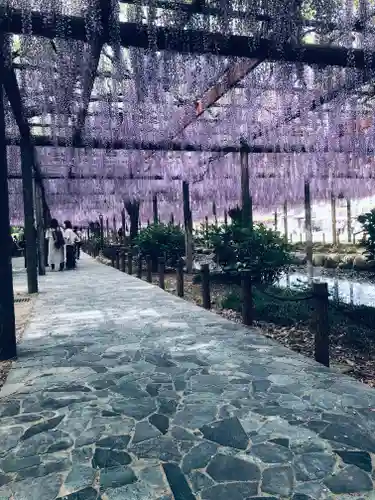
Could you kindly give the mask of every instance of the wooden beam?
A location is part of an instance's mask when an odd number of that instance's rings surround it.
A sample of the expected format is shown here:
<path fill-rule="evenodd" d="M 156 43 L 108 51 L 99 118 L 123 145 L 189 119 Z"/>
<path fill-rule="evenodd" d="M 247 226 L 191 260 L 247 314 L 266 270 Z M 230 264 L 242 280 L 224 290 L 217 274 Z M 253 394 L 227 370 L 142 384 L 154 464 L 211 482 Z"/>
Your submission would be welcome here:
<path fill-rule="evenodd" d="M 306 179 L 304 186 L 304 196 L 305 218 L 305 227 L 306 249 L 306 254 L 308 277 L 311 282 L 313 276 L 313 252 L 312 229 L 312 209 L 311 205 L 310 182 Z"/>
<path fill-rule="evenodd" d="M 153 26 L 153 36 L 151 41 L 149 35 L 149 26 L 136 23 L 119 23 L 119 35 L 121 45 L 125 47 L 136 47 L 149 50 L 151 46 L 154 50 L 198 54 L 214 54 L 220 56 L 259 59 L 265 58 L 270 61 L 297 62 L 311 65 L 349 67 L 370 71 L 375 69 L 375 53 L 358 49 L 311 44 L 297 44 L 259 37 L 250 37 L 238 35 L 229 35 L 198 30 L 183 30 L 170 27 Z M 92 35 L 88 30 L 87 24 L 84 18 L 57 14 L 46 17 L 42 13 L 33 11 L 26 12 L 19 9 L 6 8 L 2 7 L 0 11 L 0 31 L 21 35 L 24 34 L 24 20 L 26 19 L 31 34 L 51 39 L 60 38 L 90 42 Z M 104 43 L 110 42 L 109 33 L 105 33 Z"/>
<path fill-rule="evenodd" d="M 5 125 L 3 88 L 5 69 L 4 54 L 3 50 L 4 44 L 3 36 L 0 35 L 0 242 L 0 308 L 0 360 L 8 360 L 16 357 L 17 353 L 16 346 L 16 335 L 12 273 L 12 250 L 10 230 L 9 197 L 8 191 L 7 172 L 8 168 L 6 147 L 5 140 Z"/>

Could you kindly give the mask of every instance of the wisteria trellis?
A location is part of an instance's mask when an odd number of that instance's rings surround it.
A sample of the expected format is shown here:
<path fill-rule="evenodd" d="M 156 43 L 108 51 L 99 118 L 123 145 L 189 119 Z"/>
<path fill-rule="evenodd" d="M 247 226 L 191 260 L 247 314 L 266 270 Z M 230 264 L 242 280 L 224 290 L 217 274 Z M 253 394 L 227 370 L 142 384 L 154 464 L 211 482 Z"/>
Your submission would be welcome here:
<path fill-rule="evenodd" d="M 310 179 L 312 198 L 325 199 L 333 192 L 353 199 L 375 193 L 373 91 L 373 56 L 375 36 L 375 6 L 373 0 L 278 0 L 206 1 L 203 14 L 189 13 L 190 6 L 196 10 L 194 1 L 168 3 L 161 0 L 111 0 L 109 41 L 102 47 L 82 136 L 87 148 L 37 147 L 37 157 L 44 175 L 61 179 L 44 179 L 51 213 L 84 222 L 102 213 L 107 216 L 118 215 L 125 199 L 136 198 L 144 200 L 142 218 L 151 218 L 151 193 L 159 193 L 159 212 L 164 219 L 173 211 L 177 220 L 181 217 L 181 180 L 189 180 L 194 211 L 201 215 L 210 212 L 213 200 L 221 208 L 237 203 L 240 195 L 239 153 L 112 150 L 109 144 L 115 140 L 158 143 L 183 144 L 210 147 L 239 145 L 242 138 L 251 145 L 281 148 L 282 152 L 249 154 L 250 182 L 255 207 L 281 206 L 284 201 L 299 203 L 303 197 L 305 180 Z M 80 110 L 85 107 L 85 83 L 92 68 L 92 47 L 100 20 L 100 2 L 96 0 L 0 0 L 0 9 L 22 9 L 22 34 L 11 37 L 12 61 L 33 135 L 71 140 Z M 256 41 L 260 37 L 276 41 L 282 55 L 286 43 L 290 47 L 306 44 L 349 48 L 347 67 L 307 64 L 300 62 L 272 61 L 265 57 L 207 110 L 186 124 L 186 114 L 194 106 L 199 110 L 201 95 L 242 59 L 211 54 L 200 55 L 157 50 L 156 28 L 161 26 L 252 37 Z M 32 36 L 31 11 L 40 11 L 47 20 L 55 14 L 84 17 L 89 39 L 85 42 L 56 37 L 52 40 Z M 20 175 L 19 147 L 8 146 L 10 201 L 13 221 L 22 220 L 22 193 Z M 134 22 L 148 27 L 149 49 L 120 46 L 120 22 Z M 9 107 L 6 116 L 8 139 L 17 139 L 19 133 Z M 355 49 L 363 49 L 365 64 L 362 70 L 354 69 Z M 109 143 L 106 149 L 90 149 L 90 141 L 98 138 Z M 287 152 L 304 147 L 308 152 Z M 0 15 L 6 18 L 10 11 L 0 10 Z M 68 173 L 81 178 L 70 179 Z"/>

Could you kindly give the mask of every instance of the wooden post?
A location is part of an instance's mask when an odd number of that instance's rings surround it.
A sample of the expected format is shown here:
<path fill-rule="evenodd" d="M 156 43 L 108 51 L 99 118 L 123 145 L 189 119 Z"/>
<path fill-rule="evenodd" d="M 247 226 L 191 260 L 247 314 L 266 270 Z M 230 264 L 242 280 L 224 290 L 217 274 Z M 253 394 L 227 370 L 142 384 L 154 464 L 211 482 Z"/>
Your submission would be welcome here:
<path fill-rule="evenodd" d="M 150 255 L 146 256 L 147 275 L 147 282 L 152 283 L 152 260 Z"/>
<path fill-rule="evenodd" d="M 37 252 L 37 234 L 34 222 L 34 217 L 33 174 L 32 174 L 34 159 L 34 154 L 32 146 L 26 139 L 21 139 L 21 148 L 20 146 L 21 156 L 22 186 L 23 194 L 24 220 L 25 248 L 27 267 L 27 275 L 28 293 L 38 293 L 38 273 L 37 266 L 38 261 Z"/>
<path fill-rule="evenodd" d="M 356 236 L 353 232 L 352 236 L 352 240 L 354 241 L 352 241 L 354 245 L 356 242 Z"/>
<path fill-rule="evenodd" d="M 119 271 L 120 267 L 120 257 L 118 249 L 116 252 L 116 269 L 118 269 Z"/>
<path fill-rule="evenodd" d="M 350 304 L 353 305 L 354 303 L 354 290 L 353 283 L 350 283 L 349 286 L 349 294 Z"/>
<path fill-rule="evenodd" d="M 173 226 L 174 224 L 174 215 L 172 212 L 170 215 L 170 222 Z"/>
<path fill-rule="evenodd" d="M 0 34 L 0 243 L 0 339 L 0 360 L 8 360 L 17 357 L 16 342 L 16 336 L 13 287 L 12 278 L 12 251 L 10 231 L 9 197 L 8 190 L 8 173 L 6 143 L 4 108 L 4 99 L 2 81 L 4 73 L 4 62 L 2 54 L 3 44 L 3 36 Z"/>
<path fill-rule="evenodd" d="M 293 233 L 290 233 L 290 243 L 293 243 Z"/>
<path fill-rule="evenodd" d="M 228 217 L 227 210 L 224 210 L 224 225 L 227 226 L 228 224 Z"/>
<path fill-rule="evenodd" d="M 34 192 L 34 201 L 35 207 L 36 225 L 37 233 L 38 265 L 39 275 L 44 276 L 46 272 L 45 267 L 45 236 L 43 216 L 42 202 L 41 198 L 40 187 L 34 180 L 33 184 Z"/>
<path fill-rule="evenodd" d="M 176 270 L 177 291 L 178 298 L 179 297 L 183 297 L 184 295 L 184 274 L 183 270 L 184 266 L 184 263 L 182 259 L 179 259 Z"/>
<path fill-rule="evenodd" d="M 215 200 L 212 205 L 212 210 L 215 223 L 216 226 L 217 224 L 217 212 Z"/>
<path fill-rule="evenodd" d="M 153 196 L 152 202 L 153 208 L 153 222 L 154 224 L 158 224 L 159 220 L 158 213 L 158 198 L 156 192 Z"/>
<path fill-rule="evenodd" d="M 249 326 L 253 324 L 253 300 L 252 291 L 251 270 L 243 270 L 242 273 L 242 278 L 241 282 L 242 286 L 242 320 L 245 325 Z"/>
<path fill-rule="evenodd" d="M 127 256 L 127 262 L 128 270 L 128 274 L 131 275 L 133 274 L 133 257 L 132 250 L 133 249 L 129 248 Z"/>
<path fill-rule="evenodd" d="M 209 265 L 204 263 L 201 267 L 202 295 L 202 304 L 205 309 L 210 309 L 211 307 L 210 286 L 210 276 Z"/>
<path fill-rule="evenodd" d="M 284 222 L 284 239 L 285 243 L 288 243 L 288 210 L 287 201 L 285 201 L 283 206 Z"/>
<path fill-rule="evenodd" d="M 137 269 L 137 278 L 142 279 L 142 256 L 139 252 L 138 256 Z"/>
<path fill-rule="evenodd" d="M 122 244 L 125 245 L 126 237 L 126 230 L 125 213 L 125 209 L 124 207 L 121 211 L 121 219 L 122 237 Z"/>
<path fill-rule="evenodd" d="M 125 273 L 126 271 L 126 255 L 124 251 L 120 251 L 120 268 L 121 272 Z"/>
<path fill-rule="evenodd" d="M 328 298 L 328 288 L 327 283 L 313 283 L 312 289 L 314 297 L 314 314 L 313 321 L 315 332 L 315 360 L 320 363 L 321 363 L 329 368 L 329 326 L 328 309 L 329 305 Z"/>
<path fill-rule="evenodd" d="M 274 213 L 274 229 L 277 233 L 278 229 L 278 216 L 277 209 Z"/>
<path fill-rule="evenodd" d="M 304 188 L 304 194 L 305 216 L 305 223 L 306 245 L 306 255 L 308 275 L 310 281 L 312 281 L 313 275 L 313 254 L 312 231 L 312 225 L 311 206 L 310 185 L 309 181 L 305 181 Z"/>
<path fill-rule="evenodd" d="M 337 230 L 336 211 L 336 199 L 333 192 L 331 192 L 331 214 L 332 234 L 332 241 L 333 245 L 337 245 Z"/>
<path fill-rule="evenodd" d="M 352 231 L 351 212 L 351 200 L 349 199 L 346 200 L 347 218 L 347 228 L 348 242 L 351 243 L 352 241 Z"/>
<path fill-rule="evenodd" d="M 165 288 L 165 262 L 163 257 L 159 257 L 158 262 L 159 281 L 159 287 L 164 290 Z"/>
<path fill-rule="evenodd" d="M 104 230 L 103 219 L 103 215 L 99 215 L 100 231 L 100 248 L 103 249 L 104 247 Z"/>
<path fill-rule="evenodd" d="M 183 180 L 183 209 L 184 215 L 185 237 L 185 244 L 186 262 L 187 272 L 190 273 L 192 272 L 193 264 L 193 232 L 192 215 L 190 207 L 189 183 Z"/>
<path fill-rule="evenodd" d="M 106 237 L 108 240 L 110 236 L 109 225 L 109 221 L 107 216 L 106 221 Z"/>
<path fill-rule="evenodd" d="M 249 181 L 248 153 L 245 151 L 240 151 L 241 173 L 241 193 L 242 215 L 242 222 L 245 227 L 253 228 L 252 206 L 252 202 L 250 194 Z"/>
<path fill-rule="evenodd" d="M 113 216 L 113 235 L 114 241 L 117 241 L 117 233 L 116 218 L 117 217 Z"/>
<path fill-rule="evenodd" d="M 208 229 L 209 225 L 208 220 L 208 216 L 205 216 L 205 236 L 207 240 L 208 238 Z"/>
<path fill-rule="evenodd" d="M 323 243 L 325 246 L 326 242 L 326 237 L 324 232 L 322 236 L 323 236 Z"/>

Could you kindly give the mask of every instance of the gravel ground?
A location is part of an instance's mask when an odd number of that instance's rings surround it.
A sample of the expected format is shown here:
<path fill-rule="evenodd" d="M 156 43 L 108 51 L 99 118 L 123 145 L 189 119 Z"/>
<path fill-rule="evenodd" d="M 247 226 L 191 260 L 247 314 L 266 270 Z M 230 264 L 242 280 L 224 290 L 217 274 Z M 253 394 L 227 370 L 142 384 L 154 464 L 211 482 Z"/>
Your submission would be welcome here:
<path fill-rule="evenodd" d="M 15 300 L 23 298 L 31 299 L 26 302 L 15 302 L 15 311 L 16 329 L 16 333 L 17 345 L 22 341 L 23 334 L 28 323 L 30 319 L 33 306 L 35 298 L 31 298 L 26 294 L 15 294 Z M 0 389 L 4 384 L 9 372 L 12 365 L 12 361 L 0 361 Z"/>

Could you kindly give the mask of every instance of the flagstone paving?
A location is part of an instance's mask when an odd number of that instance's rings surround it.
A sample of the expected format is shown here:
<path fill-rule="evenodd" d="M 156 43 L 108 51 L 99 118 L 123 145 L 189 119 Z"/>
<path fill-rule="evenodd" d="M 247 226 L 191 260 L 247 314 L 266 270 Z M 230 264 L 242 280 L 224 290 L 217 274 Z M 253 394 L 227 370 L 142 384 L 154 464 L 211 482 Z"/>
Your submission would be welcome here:
<path fill-rule="evenodd" d="M 76 271 L 52 273 L 41 279 L 41 292 L 36 302 L 32 319 L 19 348 L 19 356 L 0 395 L 0 498 L 20 500 L 51 500 L 57 498 L 73 500 L 246 500 L 259 498 L 303 500 L 341 498 L 375 499 L 373 461 L 375 450 L 375 391 L 348 378 L 335 373 L 261 336 L 255 331 L 230 322 L 116 270 L 100 264 L 84 255 Z M 19 270 L 16 281 L 23 276 Z"/>

